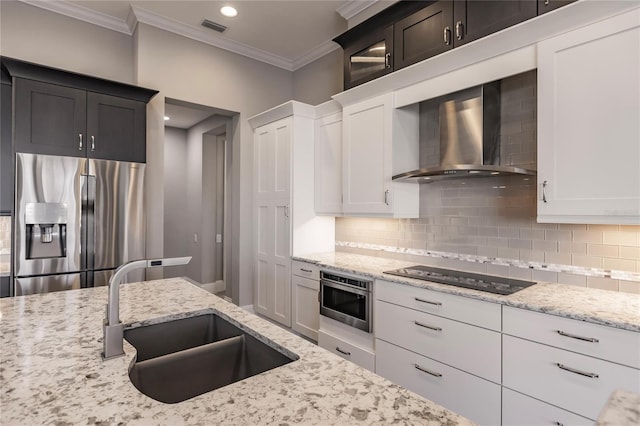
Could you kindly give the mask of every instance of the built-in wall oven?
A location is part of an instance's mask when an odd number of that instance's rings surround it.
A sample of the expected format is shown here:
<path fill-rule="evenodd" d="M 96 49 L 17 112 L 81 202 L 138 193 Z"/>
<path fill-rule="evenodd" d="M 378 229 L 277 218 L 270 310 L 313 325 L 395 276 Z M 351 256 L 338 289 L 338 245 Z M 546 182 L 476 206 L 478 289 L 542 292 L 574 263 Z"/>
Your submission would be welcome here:
<path fill-rule="evenodd" d="M 330 272 L 322 271 L 320 285 L 320 314 L 351 326 L 366 332 L 371 332 L 372 326 L 372 281 L 368 280 L 340 275 Z"/>

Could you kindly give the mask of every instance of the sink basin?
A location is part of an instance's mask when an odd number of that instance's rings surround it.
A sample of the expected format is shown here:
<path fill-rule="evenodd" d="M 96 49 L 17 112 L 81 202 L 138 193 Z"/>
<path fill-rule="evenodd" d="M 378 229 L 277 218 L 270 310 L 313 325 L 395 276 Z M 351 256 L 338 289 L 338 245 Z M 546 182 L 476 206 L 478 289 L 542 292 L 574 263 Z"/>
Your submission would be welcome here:
<path fill-rule="evenodd" d="M 142 393 L 158 401 L 166 403 L 177 403 L 252 376 L 295 361 L 297 357 L 287 355 L 273 348 L 214 312 L 195 316 L 127 329 L 124 332 L 124 337 L 137 351 L 137 357 L 129 372 L 130 381 Z"/>

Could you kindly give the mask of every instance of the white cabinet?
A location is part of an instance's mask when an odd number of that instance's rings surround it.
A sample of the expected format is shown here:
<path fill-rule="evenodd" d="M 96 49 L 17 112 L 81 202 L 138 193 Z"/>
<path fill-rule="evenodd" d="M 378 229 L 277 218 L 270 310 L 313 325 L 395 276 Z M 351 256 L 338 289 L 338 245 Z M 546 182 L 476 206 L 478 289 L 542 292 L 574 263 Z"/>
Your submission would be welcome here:
<path fill-rule="evenodd" d="M 317 252 L 334 250 L 334 219 L 329 217 L 319 217 L 314 214 L 314 131 L 315 107 L 291 101 L 248 119 L 254 131 L 254 310 L 290 328 L 292 307 L 291 272 L 291 255 L 300 255 Z"/>
<path fill-rule="evenodd" d="M 343 358 L 371 371 L 374 371 L 375 367 L 375 354 L 369 350 L 328 332 L 320 330 L 318 334 L 318 345 L 323 348 Z"/>
<path fill-rule="evenodd" d="M 381 280 L 376 280 L 374 289 L 376 297 L 374 310 L 376 341 L 376 373 L 397 383 L 478 423 L 490 425 L 500 424 L 502 367 L 501 305 Z"/>
<path fill-rule="evenodd" d="M 557 223 L 589 223 L 640 224 L 640 36 L 640 8 L 538 43 L 538 221 Z"/>
<path fill-rule="evenodd" d="M 503 386 L 562 409 L 593 420 L 597 419 L 613 390 L 621 388 L 640 394 L 640 370 L 638 366 L 640 359 L 640 333 L 621 330 L 509 307 L 504 307 L 503 352 Z"/>
<path fill-rule="evenodd" d="M 389 93 L 353 105 L 343 106 L 343 211 L 345 215 L 379 216 L 384 217 L 419 217 L 419 185 L 412 183 L 399 183 L 391 181 L 393 175 L 419 168 L 418 141 L 419 125 L 418 104 L 399 109 L 393 108 L 393 94 Z"/>
<path fill-rule="evenodd" d="M 301 334 L 313 340 L 318 341 L 319 317 L 319 271 L 317 266 L 297 261 L 292 261 L 292 307 L 293 311 L 292 318 L 292 329 Z"/>
<path fill-rule="evenodd" d="M 331 101 L 334 106 L 331 113 L 322 116 L 316 119 L 315 128 L 315 209 L 316 214 L 342 215 L 342 111 L 335 101 Z M 328 108 L 320 108 L 327 104 L 316 107 L 321 111 Z"/>
<path fill-rule="evenodd" d="M 593 426 L 593 421 L 584 417 L 576 415 L 570 412 L 511 390 L 507 388 L 503 388 L 502 395 L 503 407 L 502 424 L 506 426 L 556 425 L 573 426 Z"/>

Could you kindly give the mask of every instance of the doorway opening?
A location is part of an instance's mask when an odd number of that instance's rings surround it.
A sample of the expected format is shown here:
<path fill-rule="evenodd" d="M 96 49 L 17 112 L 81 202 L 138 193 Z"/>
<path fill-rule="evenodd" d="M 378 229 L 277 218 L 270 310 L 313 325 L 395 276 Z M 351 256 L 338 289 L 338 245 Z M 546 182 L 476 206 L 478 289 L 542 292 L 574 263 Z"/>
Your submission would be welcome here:
<path fill-rule="evenodd" d="M 165 268 L 164 278 L 186 277 L 208 291 L 231 300 L 232 295 L 228 277 L 231 258 L 229 201 L 231 148 L 228 142 L 232 140 L 232 118 L 236 113 L 207 106 L 166 98 L 165 103 L 164 180 L 164 252 L 166 257 L 193 256 L 188 265 Z"/>

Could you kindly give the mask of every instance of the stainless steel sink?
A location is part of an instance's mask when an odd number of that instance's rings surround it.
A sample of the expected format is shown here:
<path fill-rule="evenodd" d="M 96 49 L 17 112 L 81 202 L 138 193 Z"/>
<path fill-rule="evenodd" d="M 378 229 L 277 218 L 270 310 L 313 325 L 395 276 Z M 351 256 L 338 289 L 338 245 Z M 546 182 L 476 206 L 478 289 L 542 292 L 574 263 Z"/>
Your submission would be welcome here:
<path fill-rule="evenodd" d="M 200 315 L 143 326 L 125 329 L 124 337 L 137 351 L 137 357 L 129 372 L 130 380 L 139 391 L 156 400 L 166 403 L 177 403 L 294 361 L 298 358 L 293 354 L 288 355 L 273 348 L 215 313 L 207 313 Z"/>

